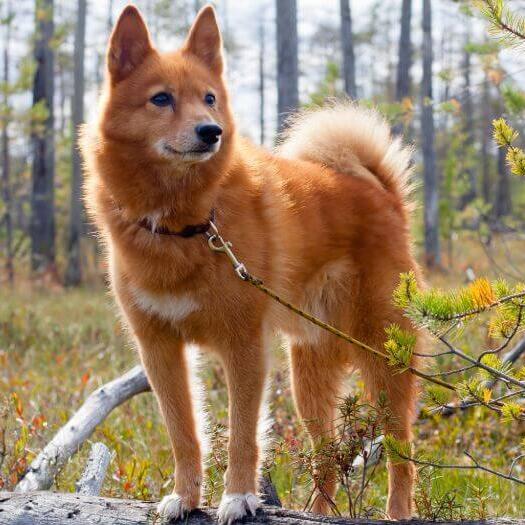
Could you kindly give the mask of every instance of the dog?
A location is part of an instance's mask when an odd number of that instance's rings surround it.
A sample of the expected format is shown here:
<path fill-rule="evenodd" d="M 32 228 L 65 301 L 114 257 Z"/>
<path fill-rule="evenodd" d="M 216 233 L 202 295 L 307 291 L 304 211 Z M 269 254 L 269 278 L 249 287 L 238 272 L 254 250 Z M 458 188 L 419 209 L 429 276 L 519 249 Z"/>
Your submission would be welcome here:
<path fill-rule="evenodd" d="M 200 503 L 203 472 L 197 409 L 191 395 L 190 366 L 186 350 L 190 344 L 217 355 L 225 371 L 229 400 L 229 436 L 228 463 L 218 515 L 219 523 L 228 525 L 259 508 L 257 474 L 262 452 L 257 438 L 268 368 L 268 344 L 274 332 L 282 333 L 288 342 L 294 402 L 315 446 L 336 435 L 337 406 L 344 379 L 351 369 L 359 369 L 371 400 L 386 395 L 393 420 L 385 430 L 400 440 L 410 440 L 417 390 L 416 378 L 408 372 L 395 373 L 383 359 L 345 342 L 289 312 L 236 275 L 228 258 L 211 251 L 205 235 L 214 223 L 249 271 L 286 299 L 371 346 L 382 350 L 386 327 L 393 322 L 410 331 L 410 323 L 391 302 L 401 272 L 420 272 L 411 252 L 409 179 L 410 152 L 392 139 L 388 125 L 373 111 L 361 109 L 348 101 L 300 113 L 289 122 L 285 137 L 275 154 L 253 144 L 237 133 L 225 79 L 221 35 L 212 6 L 201 9 L 181 49 L 163 54 L 154 47 L 141 14 L 134 6 L 125 7 L 112 33 L 107 54 L 107 73 L 97 122 L 84 128 L 81 146 L 85 162 L 85 202 L 107 245 L 111 286 L 118 305 L 138 347 L 140 356 L 168 429 L 175 462 L 173 493 L 162 500 L 157 510 L 164 519 L 182 518 Z M 387 513 L 392 520 L 410 518 L 413 506 L 414 465 L 390 462 Z M 317 489 L 312 511 L 327 514 L 336 489 L 336 475 L 327 467 L 315 474 Z"/>

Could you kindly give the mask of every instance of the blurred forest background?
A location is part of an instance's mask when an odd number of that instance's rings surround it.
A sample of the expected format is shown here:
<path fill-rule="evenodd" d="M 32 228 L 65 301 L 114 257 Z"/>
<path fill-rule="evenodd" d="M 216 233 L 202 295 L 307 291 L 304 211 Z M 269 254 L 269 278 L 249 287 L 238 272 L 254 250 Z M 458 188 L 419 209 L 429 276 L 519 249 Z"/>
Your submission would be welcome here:
<path fill-rule="evenodd" d="M 417 252 L 432 285 L 451 289 L 482 277 L 505 277 L 511 284 L 525 281 L 525 182 L 514 174 L 525 173 L 525 163 L 509 167 L 508 148 L 499 147 L 493 137 L 493 120 L 502 117 L 521 135 L 512 137 L 512 144 L 520 146 L 525 126 L 525 54 L 506 39 L 494 38 L 480 7 L 501 3 L 442 0 L 260 0 L 248 2 L 217 0 L 216 6 L 224 36 L 232 100 L 240 131 L 256 142 L 272 148 L 288 114 L 298 107 L 318 104 L 344 95 L 381 111 L 404 142 L 413 143 L 417 207 L 414 224 Z M 137 360 L 105 292 L 105 259 L 91 226 L 86 222 L 81 200 L 82 171 L 76 143 L 78 124 L 96 117 L 97 96 L 104 81 L 106 45 L 113 23 L 126 2 L 119 0 L 1 0 L 0 5 L 0 397 L 0 480 L 0 488 L 14 488 L 30 461 L 89 391 L 129 368 Z M 146 394 L 118 410 L 96 432 L 96 438 L 109 443 L 115 453 L 104 494 L 152 499 L 171 489 L 169 446 L 152 397 Z M 482 472 L 425 468 L 421 473 L 417 497 L 419 515 L 429 518 L 483 517 L 489 514 L 524 514 L 525 491 L 521 485 Z M 501 425 L 476 408 L 446 419 L 435 413 L 421 413 L 415 439 L 440 457 L 459 456 L 466 447 L 477 451 L 496 470 L 520 453 L 524 431 L 521 407 L 515 426 Z M 305 471 L 296 459 L 304 441 L 291 406 L 289 384 L 282 365 L 274 371 L 273 408 L 278 439 L 271 472 L 285 506 L 301 508 L 309 498 Z M 156 45 L 164 51 L 179 46 L 202 3 L 198 0 L 141 0 L 134 2 L 144 13 Z M 204 374 L 220 443 L 226 403 L 220 368 L 216 365 Z M 379 515 L 384 505 L 386 478 L 379 470 L 360 507 L 362 515 Z M 493 334 L 484 324 L 462 331 L 471 349 L 492 344 Z M 218 445 L 208 481 L 208 502 L 215 502 L 223 458 Z M 70 489 L 83 463 L 75 459 L 56 479 L 56 488 Z M 509 0 L 506 4 L 517 16 L 525 14 L 525 0 Z M 513 474 L 521 475 L 523 467 L 513 462 Z M 513 337 L 522 330 L 521 313 Z M 278 350 L 277 363 L 284 363 L 283 350 Z"/>
<path fill-rule="evenodd" d="M 302 105 L 321 104 L 324 100 L 345 94 L 365 104 L 378 107 L 391 121 L 394 131 L 415 145 L 416 181 L 425 181 L 426 221 L 418 220 L 415 232 L 419 243 L 424 245 L 427 264 L 446 267 L 454 265 L 454 240 L 460 231 L 488 222 L 493 230 L 507 229 L 523 218 L 525 186 L 510 176 L 503 149 L 498 149 L 491 138 L 492 119 L 508 114 L 518 130 L 522 127 L 525 96 L 520 87 L 525 79 L 525 57 L 487 37 L 487 25 L 471 2 L 446 0 L 410 1 L 319 2 L 315 0 L 239 2 L 225 0 L 217 2 L 228 58 L 228 78 L 241 132 L 271 148 L 285 115 Z M 3 272 L 1 283 L 21 282 L 30 275 L 69 285 L 96 281 L 104 267 L 79 202 L 81 171 L 75 143 L 78 124 L 95 117 L 98 94 L 104 80 L 106 43 L 115 19 L 126 2 L 113 0 L 84 2 L 6 0 L 1 3 L 1 44 L 3 60 L 1 79 L 1 134 L 2 198 L 0 211 Z M 145 0 L 136 2 L 146 16 L 156 44 L 166 51 L 179 45 L 202 1 Z M 512 9 L 523 7 L 523 2 L 512 0 Z"/>

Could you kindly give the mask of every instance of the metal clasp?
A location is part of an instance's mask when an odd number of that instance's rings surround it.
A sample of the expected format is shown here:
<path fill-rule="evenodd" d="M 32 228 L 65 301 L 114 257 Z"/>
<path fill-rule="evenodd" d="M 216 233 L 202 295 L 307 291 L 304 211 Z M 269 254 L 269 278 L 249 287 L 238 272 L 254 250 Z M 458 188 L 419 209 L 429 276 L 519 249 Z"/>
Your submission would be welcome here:
<path fill-rule="evenodd" d="M 228 257 L 233 266 L 235 272 L 241 280 L 246 280 L 247 271 L 245 265 L 240 262 L 239 261 L 231 249 L 233 243 L 226 241 L 221 237 L 217 228 L 213 221 L 210 221 L 210 226 L 213 233 L 207 232 L 208 240 L 208 244 L 211 250 L 216 252 L 225 253 Z"/>

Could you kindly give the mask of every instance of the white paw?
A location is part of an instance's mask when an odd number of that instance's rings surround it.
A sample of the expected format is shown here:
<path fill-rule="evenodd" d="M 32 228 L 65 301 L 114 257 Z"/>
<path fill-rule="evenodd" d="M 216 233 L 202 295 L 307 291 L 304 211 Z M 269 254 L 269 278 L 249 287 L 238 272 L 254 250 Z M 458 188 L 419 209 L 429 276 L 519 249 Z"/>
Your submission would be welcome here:
<path fill-rule="evenodd" d="M 193 509 L 184 502 L 182 497 L 175 493 L 173 493 L 163 498 L 157 507 L 157 512 L 163 522 L 167 522 L 173 519 L 182 519 Z"/>
<path fill-rule="evenodd" d="M 218 511 L 218 519 L 219 525 L 230 525 L 235 521 L 241 519 L 249 513 L 253 516 L 255 516 L 257 508 L 260 506 L 260 502 L 257 496 L 251 493 L 247 493 L 243 494 L 223 494 Z"/>

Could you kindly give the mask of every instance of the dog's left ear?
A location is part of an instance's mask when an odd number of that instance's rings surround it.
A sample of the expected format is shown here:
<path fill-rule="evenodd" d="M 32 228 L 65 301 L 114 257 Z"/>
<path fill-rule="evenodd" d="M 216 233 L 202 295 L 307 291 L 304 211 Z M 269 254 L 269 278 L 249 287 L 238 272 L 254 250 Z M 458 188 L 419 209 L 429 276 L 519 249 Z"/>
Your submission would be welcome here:
<path fill-rule="evenodd" d="M 184 46 L 184 51 L 192 54 L 197 57 L 214 72 L 219 75 L 222 74 L 223 68 L 222 40 L 214 9 L 210 4 L 201 9 L 197 16 L 195 21 L 192 26 Z"/>

